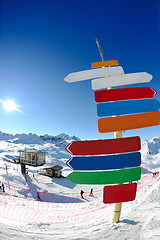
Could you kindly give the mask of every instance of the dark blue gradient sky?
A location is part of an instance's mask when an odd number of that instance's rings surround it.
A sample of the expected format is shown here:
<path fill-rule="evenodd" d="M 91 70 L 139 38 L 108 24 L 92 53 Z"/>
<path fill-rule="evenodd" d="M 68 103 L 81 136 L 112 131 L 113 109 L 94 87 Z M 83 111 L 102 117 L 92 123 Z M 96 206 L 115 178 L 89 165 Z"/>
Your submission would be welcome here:
<path fill-rule="evenodd" d="M 0 99 L 4 100 L 11 99 L 16 102 L 23 113 L 17 112 L 10 113 L 4 111 L 3 107 L 0 107 L 0 130 L 10 133 L 35 133 L 39 135 L 45 134 L 56 135 L 64 132 L 70 135 L 76 135 L 83 139 L 113 138 L 113 133 L 109 134 L 99 134 L 97 124 L 96 107 L 93 96 L 93 92 L 91 88 L 91 80 L 70 84 L 64 81 L 65 76 L 72 72 L 90 69 L 92 62 L 101 61 L 95 40 L 96 36 L 99 40 L 106 60 L 110 60 L 117 59 L 126 73 L 141 72 L 147 72 L 153 75 L 153 80 L 148 84 L 131 85 L 134 87 L 139 86 L 149 86 L 157 90 L 158 93 L 156 99 L 160 100 L 160 2 L 155 0 L 129 0 L 116 1 L 100 0 L 82 0 L 78 1 L 68 0 L 62 0 L 58 1 L 50 0 L 0 0 L 0 77 L 1 81 L 0 90 Z M 139 135 L 143 140 L 154 136 L 160 133 L 160 127 L 155 127 L 124 132 L 123 136 L 132 136 Z"/>

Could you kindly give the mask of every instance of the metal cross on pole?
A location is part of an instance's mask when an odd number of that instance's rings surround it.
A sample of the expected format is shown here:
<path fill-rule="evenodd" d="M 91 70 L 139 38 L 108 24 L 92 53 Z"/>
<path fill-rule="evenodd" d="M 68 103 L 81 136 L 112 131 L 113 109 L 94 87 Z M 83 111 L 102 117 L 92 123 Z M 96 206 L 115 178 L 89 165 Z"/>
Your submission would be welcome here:
<path fill-rule="evenodd" d="M 112 223 L 118 223 L 120 218 L 121 209 L 122 205 L 122 203 L 116 203 L 115 206 L 114 210 L 114 214 L 113 218 Z M 102 59 L 102 61 L 106 61 L 105 60 L 101 47 L 97 38 L 96 37 L 96 42 Z M 122 132 L 114 132 L 114 136 L 117 140 L 117 138 L 122 138 Z M 110 89 L 114 89 L 114 87 L 110 87 L 112 88 L 107 88 Z M 115 117 L 117 116 L 112 116 Z"/>

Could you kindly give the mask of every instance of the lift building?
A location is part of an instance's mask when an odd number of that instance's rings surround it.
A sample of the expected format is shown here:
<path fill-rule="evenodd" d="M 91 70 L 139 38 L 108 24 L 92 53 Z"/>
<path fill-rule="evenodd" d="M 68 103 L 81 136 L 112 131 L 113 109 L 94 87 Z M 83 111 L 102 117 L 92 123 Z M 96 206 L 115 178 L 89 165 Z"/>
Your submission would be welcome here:
<path fill-rule="evenodd" d="M 45 152 L 34 152 L 24 151 L 20 151 L 20 163 L 23 164 L 38 167 L 36 166 L 41 166 L 45 164 Z"/>

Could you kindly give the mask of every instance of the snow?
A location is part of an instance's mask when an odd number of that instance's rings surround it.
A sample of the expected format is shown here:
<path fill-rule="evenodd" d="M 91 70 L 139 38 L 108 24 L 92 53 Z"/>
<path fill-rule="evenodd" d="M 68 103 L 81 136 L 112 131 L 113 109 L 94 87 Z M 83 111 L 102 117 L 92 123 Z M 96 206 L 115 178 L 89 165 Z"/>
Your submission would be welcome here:
<path fill-rule="evenodd" d="M 4 182 L 10 186 L 10 190 L 6 187 L 6 192 L 10 192 L 10 195 L 0 194 L 0 235 L 2 240 L 17 239 L 37 240 L 54 239 L 103 239 L 112 240 L 117 239 L 121 240 L 128 239 L 133 239 L 160 240 L 160 174 L 153 177 L 152 171 L 160 171 L 160 135 L 143 142 L 141 151 L 142 157 L 142 177 L 138 184 L 136 199 L 131 202 L 123 203 L 121 215 L 119 223 L 112 224 L 114 208 L 114 204 L 103 204 L 102 199 L 102 185 L 94 185 L 94 198 L 88 197 L 91 185 L 77 185 L 72 183 L 66 178 L 60 178 L 56 179 L 37 174 L 37 170 L 43 167 L 28 167 L 27 183 L 20 171 L 20 165 L 14 163 L 14 158 L 19 156 L 19 151 L 25 149 L 29 150 L 46 151 L 46 165 L 57 164 L 63 166 L 63 176 L 67 176 L 71 171 L 65 164 L 70 157 L 69 153 L 65 150 L 65 146 L 72 140 L 80 140 L 75 136 L 71 137 L 63 133 L 57 136 L 38 136 L 34 134 L 19 134 L 13 135 L 0 132 L 0 181 Z M 42 199 L 42 201 L 35 200 L 34 195 L 35 191 L 39 191 Z M 84 199 L 81 199 L 79 193 L 82 188 L 84 191 Z M 57 196 L 57 201 L 53 202 L 52 199 L 53 195 Z M 19 197 L 14 197 L 15 193 Z M 27 198 L 23 197 L 27 194 Z M 13 195 L 13 189 L 15 190 Z"/>

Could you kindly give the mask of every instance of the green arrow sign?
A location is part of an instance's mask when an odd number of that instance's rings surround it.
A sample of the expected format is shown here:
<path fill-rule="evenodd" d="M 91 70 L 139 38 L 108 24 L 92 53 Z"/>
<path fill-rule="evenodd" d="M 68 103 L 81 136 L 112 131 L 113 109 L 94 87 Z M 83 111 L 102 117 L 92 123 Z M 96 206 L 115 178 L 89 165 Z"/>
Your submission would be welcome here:
<path fill-rule="evenodd" d="M 122 183 L 136 181 L 140 179 L 141 177 L 141 168 L 139 167 L 135 168 L 132 168 L 119 170 L 109 171 L 75 171 L 68 175 L 67 178 L 71 181 L 76 184 L 120 184 Z"/>

